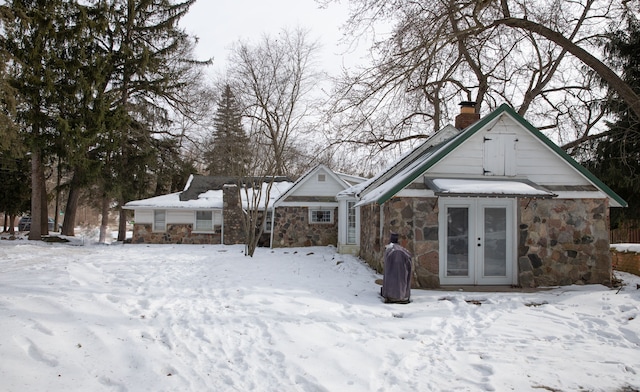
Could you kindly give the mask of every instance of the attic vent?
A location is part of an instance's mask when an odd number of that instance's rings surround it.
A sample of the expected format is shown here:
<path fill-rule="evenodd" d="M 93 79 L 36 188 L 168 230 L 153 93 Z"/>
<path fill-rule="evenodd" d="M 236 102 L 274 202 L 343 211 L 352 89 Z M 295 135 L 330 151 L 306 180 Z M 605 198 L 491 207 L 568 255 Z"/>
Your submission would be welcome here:
<path fill-rule="evenodd" d="M 318 174 L 317 178 L 318 182 L 325 182 L 326 180 L 326 175 L 324 174 Z"/>

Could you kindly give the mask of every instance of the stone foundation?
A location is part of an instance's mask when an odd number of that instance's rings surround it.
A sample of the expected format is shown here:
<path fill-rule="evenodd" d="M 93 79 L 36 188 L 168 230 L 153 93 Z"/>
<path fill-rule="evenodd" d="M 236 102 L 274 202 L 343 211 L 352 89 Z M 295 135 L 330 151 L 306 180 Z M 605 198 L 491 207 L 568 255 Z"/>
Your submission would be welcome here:
<path fill-rule="evenodd" d="M 136 244 L 221 244 L 221 233 L 192 233 L 192 224 L 168 224 L 165 232 L 152 232 L 152 224 L 134 224 L 133 231 L 133 235 L 131 243 Z"/>
<path fill-rule="evenodd" d="M 333 212 L 334 222 L 330 224 L 309 224 L 309 213 L 307 207 L 278 207 L 275 212 L 273 228 L 273 247 L 297 247 L 337 245 L 338 223 L 338 214 L 336 207 Z"/>

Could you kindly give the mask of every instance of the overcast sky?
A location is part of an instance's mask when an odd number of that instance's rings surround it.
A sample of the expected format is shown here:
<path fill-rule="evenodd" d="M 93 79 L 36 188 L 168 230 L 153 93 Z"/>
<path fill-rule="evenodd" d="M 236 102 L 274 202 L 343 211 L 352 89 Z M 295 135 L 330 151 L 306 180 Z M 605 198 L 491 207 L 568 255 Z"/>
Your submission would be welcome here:
<path fill-rule="evenodd" d="M 259 40 L 262 34 L 266 33 L 274 35 L 285 27 L 294 28 L 298 26 L 309 29 L 311 38 L 319 40 L 323 46 L 319 55 L 323 70 L 330 72 L 337 71 L 344 58 L 341 54 L 347 49 L 343 46 L 337 46 L 342 34 L 339 29 L 347 17 L 347 6 L 340 4 L 333 4 L 322 10 L 314 0 L 198 0 L 190 9 L 188 15 L 183 18 L 182 24 L 190 34 L 198 36 L 200 40 L 196 52 L 200 59 L 214 57 L 214 70 L 224 70 L 230 46 L 239 39 L 247 39 L 254 42 Z M 346 57 L 348 62 L 355 57 L 351 55 Z"/>

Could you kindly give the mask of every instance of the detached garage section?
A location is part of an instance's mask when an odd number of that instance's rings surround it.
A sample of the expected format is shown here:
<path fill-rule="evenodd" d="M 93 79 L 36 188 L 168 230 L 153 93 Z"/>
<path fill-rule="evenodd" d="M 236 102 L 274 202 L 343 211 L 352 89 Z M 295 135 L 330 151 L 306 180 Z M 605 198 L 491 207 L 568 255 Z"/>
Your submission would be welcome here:
<path fill-rule="evenodd" d="M 609 207 L 626 207 L 626 202 L 509 107 L 503 105 L 482 119 L 477 116 L 469 126 L 446 127 L 376 177 L 342 192 L 356 199 L 360 215 L 360 256 L 377 270 L 382 271 L 382 253 L 390 231 L 400 233 L 401 243 L 413 253 L 416 266 L 415 287 L 437 288 L 443 285 L 510 285 L 526 287 L 594 283 L 611 284 L 611 257 L 609 251 Z"/>

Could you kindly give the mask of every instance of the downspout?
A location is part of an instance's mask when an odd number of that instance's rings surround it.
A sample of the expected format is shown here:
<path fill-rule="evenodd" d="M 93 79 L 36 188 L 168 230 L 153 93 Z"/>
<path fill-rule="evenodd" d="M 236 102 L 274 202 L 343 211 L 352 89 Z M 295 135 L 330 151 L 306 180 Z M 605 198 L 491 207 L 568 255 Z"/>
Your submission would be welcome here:
<path fill-rule="evenodd" d="M 381 242 L 381 246 L 385 245 L 384 244 L 383 242 L 384 236 L 384 203 L 382 204 L 380 204 L 380 212 L 379 210 L 380 215 L 380 219 L 379 236 Z"/>

